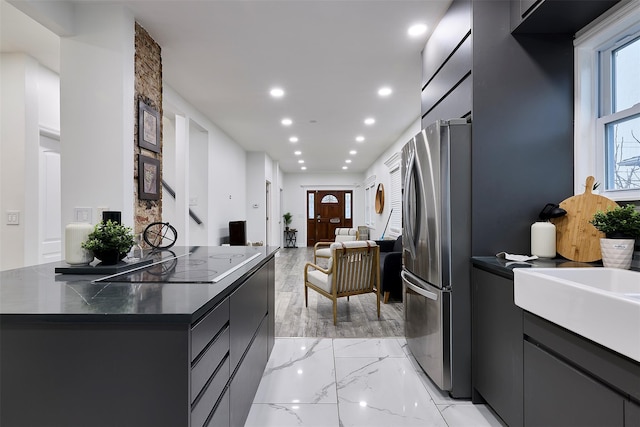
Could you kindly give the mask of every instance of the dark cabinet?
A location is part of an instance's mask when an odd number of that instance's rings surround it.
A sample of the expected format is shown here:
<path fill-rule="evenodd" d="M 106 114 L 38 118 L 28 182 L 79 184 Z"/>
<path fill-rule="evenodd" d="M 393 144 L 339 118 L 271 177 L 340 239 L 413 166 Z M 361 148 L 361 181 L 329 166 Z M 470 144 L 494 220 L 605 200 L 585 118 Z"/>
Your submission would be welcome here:
<path fill-rule="evenodd" d="M 118 427 L 190 427 L 242 425 L 248 414 L 274 342 L 274 260 L 272 255 L 267 261 L 228 286 L 215 302 L 202 298 L 202 312 L 173 315 L 104 315 L 100 314 L 76 315 L 46 321 L 31 315 L 11 316 L 11 321 L 0 321 L 0 374 L 0 423 L 3 427 L 26 426 L 66 427 L 71 426 Z"/>
<path fill-rule="evenodd" d="M 511 0 L 511 28 L 514 33 L 562 33 L 573 34 L 591 22 L 618 2 L 620 0 Z"/>
<path fill-rule="evenodd" d="M 472 274 L 472 381 L 474 402 L 487 402 L 510 427 L 523 426 L 523 311 L 515 305 L 513 297 L 513 279 L 508 278 L 474 267 Z"/>
<path fill-rule="evenodd" d="M 526 426 L 640 426 L 640 363 L 605 348 L 572 332 L 525 311 L 523 320 L 524 344 L 524 410 Z"/>
<path fill-rule="evenodd" d="M 525 354 L 525 425 L 530 426 L 560 427 L 575 426 L 585 427 L 618 426 L 622 427 L 624 423 L 624 409 L 622 397 L 554 356 L 529 342 L 525 342 L 524 350 Z"/>
<path fill-rule="evenodd" d="M 624 420 L 625 426 L 640 426 L 640 404 L 637 404 L 626 399 L 625 403 Z"/>

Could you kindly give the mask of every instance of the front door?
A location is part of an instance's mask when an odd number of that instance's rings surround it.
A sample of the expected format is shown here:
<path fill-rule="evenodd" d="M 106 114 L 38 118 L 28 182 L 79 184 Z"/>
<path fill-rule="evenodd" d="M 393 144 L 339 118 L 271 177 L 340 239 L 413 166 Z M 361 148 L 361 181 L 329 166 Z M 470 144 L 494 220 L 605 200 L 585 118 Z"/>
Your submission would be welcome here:
<path fill-rule="evenodd" d="M 307 191 L 307 246 L 313 246 L 318 242 L 331 242 L 335 240 L 335 228 L 352 228 L 352 191 L 348 190 L 341 190 L 319 191 Z"/>

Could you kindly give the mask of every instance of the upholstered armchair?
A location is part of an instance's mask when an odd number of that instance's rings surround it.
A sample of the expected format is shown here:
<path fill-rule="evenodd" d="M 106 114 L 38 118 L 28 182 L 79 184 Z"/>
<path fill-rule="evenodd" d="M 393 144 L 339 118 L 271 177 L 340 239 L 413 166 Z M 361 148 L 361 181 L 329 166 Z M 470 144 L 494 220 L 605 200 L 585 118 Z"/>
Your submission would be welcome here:
<path fill-rule="evenodd" d="M 358 240 L 359 234 L 357 228 L 335 228 L 335 238 L 334 242 L 317 242 L 314 246 L 314 259 L 313 263 L 317 265 L 317 258 L 330 258 L 331 256 L 330 246 L 332 243 L 339 242 L 355 241 Z"/>
<path fill-rule="evenodd" d="M 402 268 L 402 235 L 395 240 L 375 240 L 380 248 L 380 272 L 381 292 L 383 295 L 383 302 L 387 304 L 390 296 L 396 299 L 402 300 L 402 280 L 400 275 Z"/>
<path fill-rule="evenodd" d="M 308 307 L 308 289 L 312 289 L 333 301 L 333 321 L 335 326 L 337 322 L 337 298 L 374 292 L 376 293 L 378 319 L 380 315 L 379 248 L 374 241 L 368 241 L 352 241 L 332 243 L 329 249 L 331 253 L 328 264 L 326 269 L 312 263 L 306 263 L 304 269 L 305 307 Z"/>

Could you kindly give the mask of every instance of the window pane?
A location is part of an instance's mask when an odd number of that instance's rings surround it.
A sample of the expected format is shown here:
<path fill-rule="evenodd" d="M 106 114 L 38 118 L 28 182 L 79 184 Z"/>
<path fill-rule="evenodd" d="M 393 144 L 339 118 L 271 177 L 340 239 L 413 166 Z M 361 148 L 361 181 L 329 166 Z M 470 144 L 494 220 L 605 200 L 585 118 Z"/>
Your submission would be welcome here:
<path fill-rule="evenodd" d="M 605 146 L 606 152 L 605 154 L 606 160 L 605 164 L 606 184 L 606 190 L 619 190 L 640 189 L 640 114 L 614 122 L 608 123 L 605 127 Z"/>
<path fill-rule="evenodd" d="M 617 49 L 612 52 L 613 68 L 614 106 L 614 113 L 631 107 L 640 102 L 640 38 L 639 38 Z"/>
<path fill-rule="evenodd" d="M 308 193 L 308 219 L 314 219 L 315 216 L 314 211 L 314 193 Z"/>
<path fill-rule="evenodd" d="M 338 199 L 333 195 L 327 195 L 323 197 L 321 201 L 322 204 L 333 203 L 338 203 Z"/>
<path fill-rule="evenodd" d="M 351 193 L 345 193 L 345 219 L 351 219 Z"/>

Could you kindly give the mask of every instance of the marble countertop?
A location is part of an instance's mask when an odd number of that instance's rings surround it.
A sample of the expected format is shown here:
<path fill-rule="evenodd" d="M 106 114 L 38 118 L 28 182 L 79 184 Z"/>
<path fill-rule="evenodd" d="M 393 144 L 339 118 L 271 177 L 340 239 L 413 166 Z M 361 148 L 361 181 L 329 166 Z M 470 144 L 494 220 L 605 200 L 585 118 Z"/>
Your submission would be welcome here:
<path fill-rule="evenodd" d="M 586 263 L 573 261 L 562 258 L 545 259 L 541 258 L 535 260 L 523 262 L 517 262 L 501 259 L 495 256 L 476 256 L 471 258 L 473 265 L 511 279 L 514 277 L 513 270 L 517 268 L 578 268 L 603 267 L 601 262 Z"/>
<path fill-rule="evenodd" d="M 214 283 L 166 282 L 161 278 L 153 283 L 119 282 L 110 280 L 98 281 L 100 275 L 83 275 L 55 274 L 55 267 L 68 266 L 62 261 L 0 272 L 0 318 L 5 323 L 13 320 L 48 321 L 165 322 L 191 322 L 199 317 L 227 296 L 251 274 L 273 257 L 279 247 L 253 246 L 220 247 L 207 247 L 171 248 L 172 253 L 180 257 L 189 265 L 189 260 L 200 261 L 218 257 L 222 254 L 245 257 L 250 260 Z"/>

